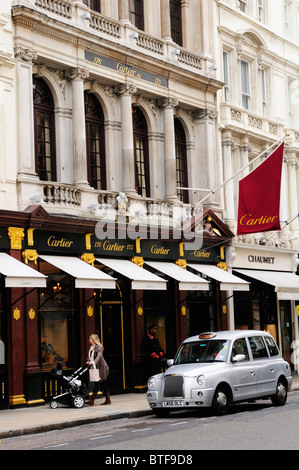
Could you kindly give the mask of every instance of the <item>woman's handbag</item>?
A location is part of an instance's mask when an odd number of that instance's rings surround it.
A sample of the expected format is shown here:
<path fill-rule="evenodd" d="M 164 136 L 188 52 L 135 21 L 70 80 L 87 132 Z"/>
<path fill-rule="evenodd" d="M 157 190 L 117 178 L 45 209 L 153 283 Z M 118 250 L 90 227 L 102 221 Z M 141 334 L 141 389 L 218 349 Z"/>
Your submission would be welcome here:
<path fill-rule="evenodd" d="M 93 368 L 89 369 L 89 378 L 90 382 L 98 382 L 100 380 L 99 371 L 97 368 Z"/>

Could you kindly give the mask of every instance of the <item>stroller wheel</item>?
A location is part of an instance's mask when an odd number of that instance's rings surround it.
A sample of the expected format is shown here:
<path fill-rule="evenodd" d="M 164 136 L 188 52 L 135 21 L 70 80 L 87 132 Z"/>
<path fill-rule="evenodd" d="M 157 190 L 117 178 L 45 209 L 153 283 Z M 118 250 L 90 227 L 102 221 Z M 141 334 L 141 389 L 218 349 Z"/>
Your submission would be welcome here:
<path fill-rule="evenodd" d="M 58 402 L 54 400 L 53 399 L 50 403 L 50 407 L 53 409 L 56 409 L 58 406 Z"/>
<path fill-rule="evenodd" d="M 85 402 L 84 398 L 82 396 L 78 395 L 73 398 L 73 406 L 76 408 L 82 408 L 84 406 Z"/>

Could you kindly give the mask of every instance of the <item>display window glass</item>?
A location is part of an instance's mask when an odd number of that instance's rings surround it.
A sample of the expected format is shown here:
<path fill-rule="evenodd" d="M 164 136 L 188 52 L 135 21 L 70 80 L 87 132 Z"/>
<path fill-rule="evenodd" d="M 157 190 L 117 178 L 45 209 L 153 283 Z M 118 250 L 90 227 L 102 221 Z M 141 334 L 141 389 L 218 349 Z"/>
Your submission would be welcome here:
<path fill-rule="evenodd" d="M 47 288 L 40 290 L 40 320 L 41 354 L 42 370 L 49 370 L 56 366 L 59 362 L 65 367 L 72 367 L 73 365 L 73 323 L 75 294 L 72 277 L 47 263 L 40 262 L 40 271 L 48 276 Z"/>

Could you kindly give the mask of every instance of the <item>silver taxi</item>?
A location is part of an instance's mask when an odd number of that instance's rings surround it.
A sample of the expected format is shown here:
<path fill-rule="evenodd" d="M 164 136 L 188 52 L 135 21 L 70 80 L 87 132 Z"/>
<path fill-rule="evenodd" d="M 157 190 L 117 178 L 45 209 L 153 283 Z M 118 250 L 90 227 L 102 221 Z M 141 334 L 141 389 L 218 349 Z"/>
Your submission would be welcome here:
<path fill-rule="evenodd" d="M 188 338 L 180 346 L 174 359 L 167 361 L 168 369 L 163 373 L 152 376 L 148 381 L 146 394 L 149 405 L 157 416 L 167 416 L 171 410 L 211 407 L 216 415 L 224 415 L 232 403 L 270 398 L 274 405 L 281 406 L 285 404 L 287 399 L 287 394 L 292 384 L 291 370 L 289 365 L 280 355 L 279 350 L 272 336 L 264 331 L 250 330 L 235 331 L 208 332 Z"/>

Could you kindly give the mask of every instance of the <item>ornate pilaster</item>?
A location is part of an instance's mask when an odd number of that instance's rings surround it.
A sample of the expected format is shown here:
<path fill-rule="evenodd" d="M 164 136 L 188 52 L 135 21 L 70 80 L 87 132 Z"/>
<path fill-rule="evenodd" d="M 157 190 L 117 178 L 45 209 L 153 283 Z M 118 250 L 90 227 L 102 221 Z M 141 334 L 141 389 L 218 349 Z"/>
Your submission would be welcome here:
<path fill-rule="evenodd" d="M 37 53 L 33 50 L 19 46 L 17 46 L 14 51 L 15 57 L 17 61 L 16 70 L 17 114 L 18 124 L 17 128 L 19 134 L 16 140 L 18 144 L 18 156 L 19 160 L 18 167 L 18 178 L 28 179 L 37 178 L 35 171 L 34 129 L 33 108 L 32 77 L 32 73 L 33 61 L 37 59 Z"/>

